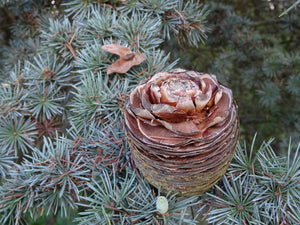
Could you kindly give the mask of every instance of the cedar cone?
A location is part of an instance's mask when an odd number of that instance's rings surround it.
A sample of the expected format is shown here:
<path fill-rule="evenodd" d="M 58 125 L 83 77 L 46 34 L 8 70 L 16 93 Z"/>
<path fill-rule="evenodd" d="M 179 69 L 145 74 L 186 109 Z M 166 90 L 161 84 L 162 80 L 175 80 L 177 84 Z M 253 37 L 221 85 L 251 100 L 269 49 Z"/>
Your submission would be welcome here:
<path fill-rule="evenodd" d="M 126 104 L 125 113 L 125 125 L 131 152 L 131 156 L 136 166 L 147 180 L 156 187 L 160 187 L 165 192 L 169 191 L 178 192 L 182 195 L 189 196 L 203 193 L 215 184 L 225 173 L 234 154 L 238 136 L 238 126 L 237 109 L 230 89 L 219 83 L 214 75 L 179 69 L 173 72 L 163 72 L 155 75 L 145 83 L 139 85 L 131 92 Z"/>

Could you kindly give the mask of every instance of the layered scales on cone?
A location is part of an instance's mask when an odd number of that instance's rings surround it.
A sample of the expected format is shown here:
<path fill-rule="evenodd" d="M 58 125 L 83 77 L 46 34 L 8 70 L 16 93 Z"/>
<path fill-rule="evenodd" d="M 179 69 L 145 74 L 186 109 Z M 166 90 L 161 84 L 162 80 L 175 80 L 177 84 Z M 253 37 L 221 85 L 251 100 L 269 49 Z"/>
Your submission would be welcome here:
<path fill-rule="evenodd" d="M 125 117 L 125 122 L 128 138 L 131 148 L 131 154 L 136 166 L 151 184 L 165 191 L 174 191 L 186 196 L 194 195 L 204 192 L 217 182 L 224 174 L 233 156 L 238 137 L 238 125 L 237 110 L 230 89 L 219 83 L 214 75 L 206 74 L 179 69 L 174 72 L 164 72 L 156 74 L 146 82 L 136 87 L 131 93 L 126 104 Z"/>

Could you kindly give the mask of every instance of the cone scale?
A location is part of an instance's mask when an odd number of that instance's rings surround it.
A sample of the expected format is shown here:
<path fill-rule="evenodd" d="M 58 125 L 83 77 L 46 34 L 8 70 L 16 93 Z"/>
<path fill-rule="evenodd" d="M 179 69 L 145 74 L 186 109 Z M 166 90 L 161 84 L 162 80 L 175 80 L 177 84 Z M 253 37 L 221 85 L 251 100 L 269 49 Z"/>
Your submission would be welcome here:
<path fill-rule="evenodd" d="M 124 115 L 127 135 L 130 146 L 131 156 L 136 166 L 143 175 L 151 184 L 165 192 L 171 191 L 180 193 L 181 195 L 188 196 L 199 194 L 204 192 L 214 185 L 225 173 L 233 156 L 238 138 L 238 125 L 237 110 L 230 89 L 218 82 L 214 75 L 179 69 L 173 72 L 164 72 L 156 74 L 147 81 L 139 85 L 131 92 L 126 104 Z"/>

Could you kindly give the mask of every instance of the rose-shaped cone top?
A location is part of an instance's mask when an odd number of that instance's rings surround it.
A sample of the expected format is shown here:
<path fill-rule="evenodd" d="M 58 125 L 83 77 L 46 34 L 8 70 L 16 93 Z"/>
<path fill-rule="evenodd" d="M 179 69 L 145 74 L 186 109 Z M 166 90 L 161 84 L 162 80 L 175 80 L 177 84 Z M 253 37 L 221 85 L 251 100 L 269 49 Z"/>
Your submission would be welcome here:
<path fill-rule="evenodd" d="M 187 196 L 204 192 L 219 180 L 225 172 L 233 156 L 238 136 L 238 123 L 236 106 L 233 99 L 231 90 L 218 82 L 214 75 L 200 73 L 181 69 L 174 72 L 165 72 L 156 74 L 146 82 L 136 87 L 131 93 L 126 103 L 125 116 L 125 122 L 128 138 L 131 148 L 131 154 L 136 166 L 150 183 L 157 187 L 161 186 L 162 190 L 179 192 Z"/>

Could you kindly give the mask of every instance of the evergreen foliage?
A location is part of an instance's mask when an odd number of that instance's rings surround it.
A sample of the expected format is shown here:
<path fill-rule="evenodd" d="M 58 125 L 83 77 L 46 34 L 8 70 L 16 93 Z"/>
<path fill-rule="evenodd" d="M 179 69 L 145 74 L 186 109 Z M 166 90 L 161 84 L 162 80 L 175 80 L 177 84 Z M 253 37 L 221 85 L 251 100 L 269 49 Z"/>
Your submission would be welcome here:
<path fill-rule="evenodd" d="M 262 143 L 258 149 L 254 148 L 255 140 L 255 136 L 249 150 L 247 152 L 247 146 L 238 145 L 236 154 L 227 174 L 223 179 L 221 185 L 216 187 L 215 193 L 207 193 L 208 197 L 205 201 L 214 208 L 208 212 L 208 222 L 219 224 L 279 224 L 283 223 L 290 224 L 298 224 L 299 222 L 295 208 L 299 207 L 300 188 L 298 183 L 299 181 L 300 163 L 299 156 L 300 144 L 296 149 L 292 157 L 292 145 L 290 142 L 286 157 L 278 157 L 271 146 L 272 140 Z"/>
<path fill-rule="evenodd" d="M 292 11 L 280 18 L 284 32 L 279 40 L 278 36 L 264 38 L 266 33 L 253 18 L 247 18 L 226 4 L 202 4 L 198 1 L 168 0 L 108 0 L 104 1 L 80 0 L 64 1 L 0 0 L 0 69 L 0 224 L 68 224 L 225 224 L 300 224 L 300 167 L 299 146 L 295 148 L 290 141 L 287 145 L 287 157 L 278 156 L 279 149 L 273 149 L 271 141 L 264 142 L 260 147 L 255 146 L 255 137 L 250 147 L 238 145 L 235 157 L 227 173 L 219 183 L 207 193 L 187 198 L 179 196 L 175 193 L 162 193 L 144 180 L 131 162 L 129 148 L 123 125 L 123 110 L 128 91 L 157 72 L 169 71 L 178 66 L 178 59 L 171 60 L 172 53 L 165 51 L 172 44 L 187 48 L 188 53 L 196 60 L 191 60 L 187 55 L 182 57 L 181 66 L 187 61 L 199 71 L 213 71 L 232 87 L 240 108 L 241 123 L 243 127 L 242 134 L 247 138 L 254 133 L 253 119 L 260 121 L 268 118 L 267 122 L 255 127 L 265 136 L 275 123 L 274 135 L 295 134 L 299 126 L 299 109 L 293 107 L 299 103 L 299 55 L 296 51 L 299 47 L 292 41 L 298 37 L 295 28 L 299 23 Z M 133 51 L 142 53 L 147 60 L 123 74 L 107 74 L 105 69 L 119 58 L 115 55 L 102 51 L 101 46 L 112 43 L 128 47 Z M 165 196 L 168 201 L 168 212 L 160 214 L 155 205 L 160 196 Z M 213 18 L 217 19 L 219 24 L 208 26 L 206 19 L 213 23 Z M 206 42 L 206 48 L 202 43 L 212 27 L 212 32 Z M 282 11 L 287 8 L 284 4 L 278 6 Z M 280 107 L 288 98 L 290 103 Z M 193 50 L 197 47 L 200 56 Z M 202 60 L 206 57 L 214 61 Z"/>

